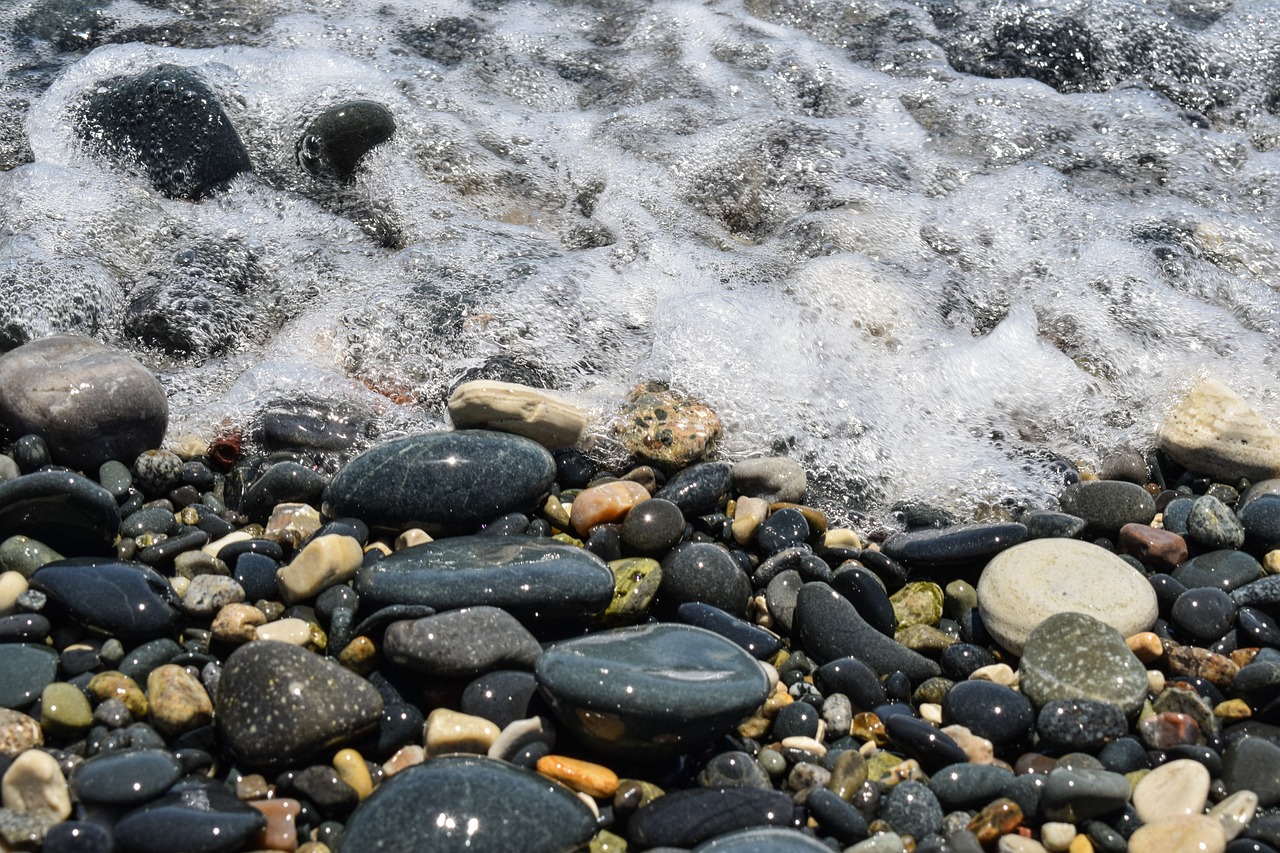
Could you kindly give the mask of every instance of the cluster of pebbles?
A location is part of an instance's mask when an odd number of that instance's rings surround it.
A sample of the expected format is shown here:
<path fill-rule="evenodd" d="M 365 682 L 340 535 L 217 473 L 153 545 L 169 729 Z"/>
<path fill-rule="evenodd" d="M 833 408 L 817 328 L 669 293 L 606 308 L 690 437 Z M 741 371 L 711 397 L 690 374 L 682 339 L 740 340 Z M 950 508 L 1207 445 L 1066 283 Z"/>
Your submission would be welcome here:
<path fill-rule="evenodd" d="M 461 388 L 452 405 L 455 423 L 490 426 L 408 436 L 371 447 L 328 476 L 297 452 L 233 459 L 227 448 L 183 440 L 164 450 L 163 388 L 128 357 L 81 338 L 46 338 L 0 356 L 0 415 L 15 433 L 10 454 L 0 457 L 0 850 L 94 853 L 473 850 L 934 851 L 1274 851 L 1280 848 L 1280 529 L 1280 481 L 1269 477 L 1269 430 L 1221 385 L 1204 384 L 1169 419 L 1153 464 L 1122 455 L 1098 476 L 1069 474 L 1055 510 L 1028 510 L 1006 520 L 961 524 L 927 505 L 902 508 L 903 530 L 859 535 L 804 504 L 806 474 L 790 460 L 700 461 L 719 433 L 713 412 L 649 386 L 637 390 L 622 428 L 647 464 L 606 472 L 582 449 L 539 444 L 583 434 L 572 406 L 530 389 L 489 383 Z"/>

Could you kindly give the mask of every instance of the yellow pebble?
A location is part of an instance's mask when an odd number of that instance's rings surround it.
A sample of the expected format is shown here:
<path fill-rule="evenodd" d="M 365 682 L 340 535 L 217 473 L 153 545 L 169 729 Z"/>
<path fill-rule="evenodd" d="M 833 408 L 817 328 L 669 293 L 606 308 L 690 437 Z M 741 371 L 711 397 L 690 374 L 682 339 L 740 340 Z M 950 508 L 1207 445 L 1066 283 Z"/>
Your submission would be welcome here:
<path fill-rule="evenodd" d="M 1221 719 L 1229 721 L 1246 719 L 1251 717 L 1252 712 L 1250 707 L 1244 700 L 1236 698 L 1219 703 L 1214 709 L 1214 715 Z"/>
<path fill-rule="evenodd" d="M 544 756 L 537 761 L 536 768 L 539 773 L 565 785 L 573 790 L 581 792 L 597 798 L 606 798 L 614 796 L 618 786 L 618 777 L 612 770 L 601 765 L 564 756 L 551 754 Z"/>
<path fill-rule="evenodd" d="M 357 793 L 358 797 L 362 800 L 372 793 L 373 787 L 372 778 L 364 759 L 358 751 L 350 748 L 344 748 L 335 755 L 332 763 L 339 777 Z"/>
<path fill-rule="evenodd" d="M 1143 664 L 1150 663 L 1159 659 L 1164 653 L 1164 648 L 1160 637 L 1153 632 L 1148 631 L 1135 634 L 1126 639 L 1126 645 Z"/>
<path fill-rule="evenodd" d="M 1068 848 L 1068 853 L 1093 853 L 1094 848 L 1088 836 L 1083 834 L 1078 834 L 1071 842 Z"/>

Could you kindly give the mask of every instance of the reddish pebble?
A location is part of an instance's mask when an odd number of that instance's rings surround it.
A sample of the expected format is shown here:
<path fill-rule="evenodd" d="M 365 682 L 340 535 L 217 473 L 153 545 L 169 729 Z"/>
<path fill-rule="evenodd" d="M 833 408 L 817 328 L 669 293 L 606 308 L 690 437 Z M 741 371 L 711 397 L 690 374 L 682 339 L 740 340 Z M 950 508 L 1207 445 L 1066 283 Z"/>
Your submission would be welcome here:
<path fill-rule="evenodd" d="M 1205 678 L 1221 689 L 1226 689 L 1241 668 L 1229 658 L 1202 648 L 1190 646 L 1180 646 L 1172 649 L 1167 653 L 1168 668 L 1171 674 L 1184 676 Z"/>
<path fill-rule="evenodd" d="M 648 490 L 639 483 L 623 480 L 619 480 L 586 489 L 574 498 L 570 512 L 570 522 L 578 533 L 584 535 L 597 524 L 619 522 L 623 520 L 632 507 L 650 497 Z"/>
<path fill-rule="evenodd" d="M 1143 524 L 1129 523 L 1120 528 L 1117 544 L 1120 553 L 1132 555 L 1144 564 L 1160 570 L 1171 570 L 1188 559 L 1188 548 L 1185 540 L 1182 536 L 1166 530 L 1158 529 Z"/>
<path fill-rule="evenodd" d="M 1138 726 L 1138 732 L 1144 743 L 1151 749 L 1166 750 L 1178 745 L 1187 744 L 1195 744 L 1202 741 L 1200 726 L 1191 715 L 1169 711 L 1155 714 L 1141 721 Z"/>
<path fill-rule="evenodd" d="M 252 801 L 248 804 L 259 810 L 266 818 L 266 827 L 257 839 L 257 846 L 265 850 L 292 851 L 297 849 L 298 842 L 296 820 L 301 810 L 301 805 L 297 800 L 288 798 L 275 798 Z"/>

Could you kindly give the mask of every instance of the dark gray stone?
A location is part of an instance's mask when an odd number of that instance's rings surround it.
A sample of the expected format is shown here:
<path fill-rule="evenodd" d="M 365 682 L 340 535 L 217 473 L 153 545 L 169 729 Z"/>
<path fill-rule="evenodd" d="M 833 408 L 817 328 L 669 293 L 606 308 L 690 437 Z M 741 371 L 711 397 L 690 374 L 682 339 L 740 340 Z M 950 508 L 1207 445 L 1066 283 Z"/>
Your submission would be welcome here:
<path fill-rule="evenodd" d="M 1019 522 L 1026 526 L 1028 531 L 1028 539 L 1051 538 L 1076 538 L 1083 533 L 1086 523 L 1084 519 L 1068 513 L 1045 510 L 1031 510 L 1019 517 Z"/>
<path fill-rule="evenodd" d="M 959 525 L 940 529 L 928 529 L 896 534 L 885 540 L 881 547 L 881 553 L 908 566 L 925 568 L 963 566 L 985 562 L 1002 551 L 1028 540 L 1028 530 L 1023 524 L 1010 522 L 1002 523 Z"/>
<path fill-rule="evenodd" d="M 663 554 L 679 543 L 683 535 L 686 523 L 683 513 L 676 505 L 664 499 L 654 498 L 642 502 L 627 513 L 620 530 L 622 542 L 630 548 L 643 554 Z"/>
<path fill-rule="evenodd" d="M 804 497 L 807 487 L 807 476 L 802 466 L 793 460 L 785 457 L 767 457 L 741 460 L 733 464 L 731 472 L 734 491 L 738 494 L 765 499 L 772 502 L 799 503 Z"/>
<path fill-rule="evenodd" d="M 1236 549 L 1242 547 L 1245 541 L 1245 529 L 1232 510 L 1216 497 L 1209 494 L 1195 499 L 1187 518 L 1187 533 L 1192 539 L 1209 548 L 1222 549 Z"/>
<path fill-rule="evenodd" d="M 1032 632 L 1024 647 L 1020 665 L 1022 693 L 1035 705 L 1041 707 L 1055 700 L 1072 699 L 1089 699 L 1119 705 L 1127 716 L 1137 713 L 1146 697 L 1148 688 L 1146 669 L 1127 646 L 1119 632 L 1105 623 L 1084 614 L 1067 612 L 1052 615 Z"/>
<path fill-rule="evenodd" d="M 100 753 L 77 765 L 70 781 L 70 789 L 78 801 L 123 806 L 138 805 L 159 796 L 183 775 L 183 766 L 174 755 L 166 750 L 150 749 L 133 749 Z"/>
<path fill-rule="evenodd" d="M 1037 718 L 1036 729 L 1042 743 L 1063 752 L 1084 752 L 1095 753 L 1108 742 L 1124 736 L 1128 728 L 1124 713 L 1118 706 L 1107 703 L 1078 699 L 1050 701 L 1041 710 Z"/>
<path fill-rule="evenodd" d="M 1263 571 L 1257 560 L 1244 551 L 1225 549 L 1201 554 L 1182 563 L 1172 573 L 1172 577 L 1189 589 L 1199 587 L 1216 587 L 1229 592 L 1263 577 Z"/>
<path fill-rule="evenodd" d="M 948 693 L 943 702 L 944 720 L 969 728 L 975 734 L 989 740 L 998 748 L 1011 747 L 1022 743 L 1029 737 L 1035 720 L 1031 703 L 1020 693 L 1000 684 L 976 680 L 959 682 Z"/>
<path fill-rule="evenodd" d="M 803 647 L 809 656 L 821 663 L 851 656 L 863 661 L 882 675 L 898 671 L 903 672 L 915 683 L 940 674 L 941 670 L 937 663 L 900 645 L 868 624 L 850 602 L 825 583 L 804 584 L 798 595 L 795 619 Z"/>
<path fill-rule="evenodd" d="M 3 646 L 3 652 L 0 656 L 0 707 L 15 709 L 25 709 L 38 699 L 45 686 L 54 681 L 57 673 L 58 653 L 48 646 L 31 643 L 8 643 Z"/>
<path fill-rule="evenodd" d="M 1206 646 L 1221 638 L 1235 623 L 1237 607 L 1228 594 L 1219 587 L 1197 587 L 1188 590 L 1180 595 L 1171 609 L 1170 618 L 1173 624 L 1193 640 L 1196 645 Z"/>
<path fill-rule="evenodd" d="M 1062 511 L 1086 519 L 1086 534 L 1115 537 L 1121 527 L 1128 523 L 1149 524 L 1157 513 L 1154 499 L 1143 487 L 1133 483 L 1111 480 L 1098 480 L 1075 484 L 1065 488 L 1059 498 Z"/>
<path fill-rule="evenodd" d="M 297 462 L 283 461 L 270 466 L 253 482 L 241 501 L 239 510 L 254 520 L 265 521 L 277 504 L 296 502 L 314 506 L 320 504 L 328 479 L 322 474 Z"/>
<path fill-rule="evenodd" d="M 145 853 L 166 853 L 180 850 L 189 853 L 227 853 L 240 849 L 266 827 L 266 818 L 260 811 L 239 800 L 231 793 L 218 787 L 193 784 L 126 814 L 115 824 L 113 832 L 119 849 Z"/>
<path fill-rule="evenodd" d="M 1004 789 L 1013 777 L 1013 773 L 1005 768 L 987 764 L 958 763 L 931 775 L 928 784 L 943 809 L 947 811 L 980 809 L 1001 795 Z"/>
<path fill-rule="evenodd" d="M 627 839 L 639 849 L 664 846 L 689 848 L 727 833 L 751 827 L 784 826 L 790 824 L 792 811 L 791 799 L 781 792 L 751 788 L 696 788 L 670 792 L 639 808 L 627 824 Z"/>
<path fill-rule="evenodd" d="M 731 466 L 724 462 L 706 462 L 693 465 L 678 472 L 653 497 L 671 501 L 687 516 L 703 515 L 715 511 L 723 503 L 728 494 L 732 481 Z"/>
<path fill-rule="evenodd" d="M 1131 793 L 1130 784 L 1124 776 L 1104 770 L 1082 769 L 1070 769 L 1059 767 L 1048 775 L 1041 795 L 1040 806 L 1045 818 L 1056 821 L 1077 822 L 1115 811 L 1127 802 Z"/>
<path fill-rule="evenodd" d="M 751 583 L 744 571 L 725 549 L 710 543 L 688 543 L 672 551 L 662 562 L 662 577 L 658 593 L 658 599 L 671 609 L 687 602 L 701 602 L 709 604 L 738 617 L 744 616 L 752 592 Z"/>
<path fill-rule="evenodd" d="M 43 543 L 51 543 L 58 553 L 68 556 L 106 556 L 114 553 L 114 542 L 119 532 L 120 518 L 116 502 L 107 490 L 86 477 L 66 471 L 42 471 L 0 482 L 0 541 L 14 535 L 22 535 Z"/>
<path fill-rule="evenodd" d="M 689 602 L 681 605 L 677 611 L 678 618 L 684 623 L 712 631 L 732 641 L 757 659 L 766 660 L 772 657 L 782 646 L 780 639 L 775 635 L 719 608 L 709 604 L 698 602 Z"/>
<path fill-rule="evenodd" d="M 531 771 L 486 758 L 445 756 L 431 759 L 396 774 L 360 804 L 347 820 L 342 840 L 342 851 L 380 851 L 384 853 L 416 853 L 423 850 L 492 851 L 519 850 L 537 853 L 571 850 L 584 846 L 597 830 L 591 810 L 567 789 Z"/>
<path fill-rule="evenodd" d="M 410 436 L 374 447 L 352 460 L 332 479 L 324 495 L 324 512 L 331 517 L 353 515 L 369 524 L 401 529 L 418 524 L 474 525 L 532 504 L 552 484 L 556 471 L 552 454 L 532 440 L 515 435 L 477 430 L 463 430 Z"/>
<path fill-rule="evenodd" d="M 943 812 L 938 800 L 928 786 L 922 783 L 908 780 L 897 784 L 882 802 L 880 815 L 899 835 L 910 835 L 918 840 L 941 830 L 943 822 Z"/>
<path fill-rule="evenodd" d="M 1228 745 L 1223 757 L 1222 779 L 1228 793 L 1249 789 L 1258 795 L 1258 805 L 1264 809 L 1280 803 L 1280 747 L 1263 738 L 1255 737 L 1245 737 Z"/>
<path fill-rule="evenodd" d="M 181 600 L 167 579 L 148 566 L 133 562 L 90 558 L 75 558 L 49 563 L 37 571 L 30 580 L 32 587 L 45 593 L 54 607 L 78 624 L 119 637 L 144 638 L 166 634 L 182 615 Z"/>
<path fill-rule="evenodd" d="M 394 117 L 384 105 L 371 101 L 357 100 L 342 103 L 329 108 L 312 120 L 297 145 L 297 156 L 299 164 L 313 175 L 346 179 L 352 176 L 360 161 L 368 151 L 390 139 L 396 128 Z"/>
<path fill-rule="evenodd" d="M 394 622 L 386 629 L 383 650 L 388 659 L 397 664 L 429 675 L 449 677 L 468 677 L 477 675 L 503 664 L 532 668 L 543 650 L 533 635 L 510 614 L 500 608 L 481 606 L 459 609 L 411 621 Z"/>

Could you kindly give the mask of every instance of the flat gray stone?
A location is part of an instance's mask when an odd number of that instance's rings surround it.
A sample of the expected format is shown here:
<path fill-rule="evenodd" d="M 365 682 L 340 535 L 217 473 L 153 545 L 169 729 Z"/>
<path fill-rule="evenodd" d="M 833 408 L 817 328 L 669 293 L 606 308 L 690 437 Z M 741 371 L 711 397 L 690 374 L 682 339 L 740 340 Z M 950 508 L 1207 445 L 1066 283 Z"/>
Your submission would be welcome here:
<path fill-rule="evenodd" d="M 429 675 L 452 677 L 476 676 L 505 664 L 531 669 L 542 652 L 541 646 L 533 635 L 510 614 L 498 608 L 481 606 L 455 610 L 419 619 L 394 622 L 385 631 L 384 653 L 392 662 Z"/>
<path fill-rule="evenodd" d="M 1112 627 L 1089 615 L 1070 612 L 1051 615 L 1032 632 L 1023 649 L 1020 667 L 1022 691 L 1037 709 L 1055 700 L 1086 699 L 1117 705 L 1131 718 L 1140 710 L 1147 694 L 1148 684 L 1146 669 L 1125 643 L 1124 637 Z"/>

